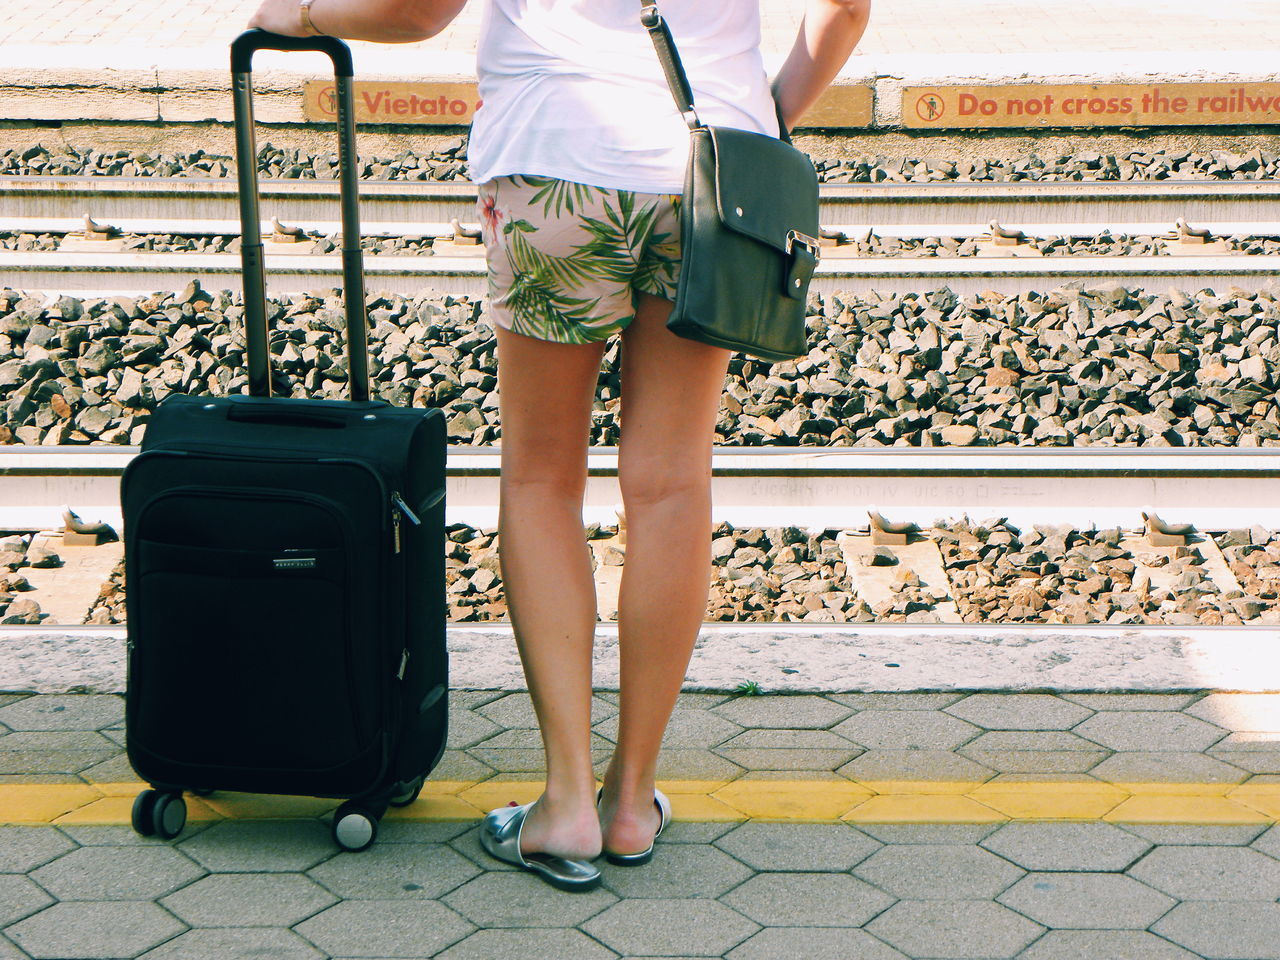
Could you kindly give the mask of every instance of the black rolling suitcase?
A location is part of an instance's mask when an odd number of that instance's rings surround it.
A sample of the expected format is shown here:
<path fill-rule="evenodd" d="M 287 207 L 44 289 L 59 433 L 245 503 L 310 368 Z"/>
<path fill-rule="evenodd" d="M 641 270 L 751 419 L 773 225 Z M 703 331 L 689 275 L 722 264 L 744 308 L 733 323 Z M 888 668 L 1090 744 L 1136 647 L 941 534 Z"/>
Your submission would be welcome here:
<path fill-rule="evenodd" d="M 216 398 L 171 394 L 158 406 L 122 479 L 127 595 L 127 749 L 133 768 L 151 785 L 134 804 L 133 825 L 140 833 L 176 837 L 186 821 L 182 792 L 222 790 L 343 798 L 332 826 L 337 844 L 356 851 L 372 843 L 386 805 L 411 803 L 444 750 L 447 722 L 444 575 L 445 424 L 441 410 L 401 408 L 368 398 L 367 349 L 349 48 L 333 37 L 298 40 L 253 30 L 232 44 L 249 393 Z M 251 55 L 262 48 L 322 50 L 334 60 L 341 156 L 344 274 L 351 401 L 271 397 L 250 76 Z"/>

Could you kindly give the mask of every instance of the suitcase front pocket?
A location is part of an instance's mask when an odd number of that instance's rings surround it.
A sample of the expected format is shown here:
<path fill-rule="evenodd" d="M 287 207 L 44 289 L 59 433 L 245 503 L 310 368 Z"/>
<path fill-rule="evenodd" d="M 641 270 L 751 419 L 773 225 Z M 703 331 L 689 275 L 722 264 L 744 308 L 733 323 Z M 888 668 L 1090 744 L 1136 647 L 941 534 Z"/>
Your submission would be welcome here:
<path fill-rule="evenodd" d="M 137 693 L 133 730 L 150 752 L 190 767 L 245 772 L 258 771 L 271 778 L 320 773 L 345 766 L 368 751 L 378 732 L 375 706 L 362 701 L 353 677 L 352 558 L 350 540 L 343 517 L 317 498 L 296 494 L 181 488 L 154 499 L 140 519 L 132 569 L 136 572 L 132 668 L 131 688 Z"/>

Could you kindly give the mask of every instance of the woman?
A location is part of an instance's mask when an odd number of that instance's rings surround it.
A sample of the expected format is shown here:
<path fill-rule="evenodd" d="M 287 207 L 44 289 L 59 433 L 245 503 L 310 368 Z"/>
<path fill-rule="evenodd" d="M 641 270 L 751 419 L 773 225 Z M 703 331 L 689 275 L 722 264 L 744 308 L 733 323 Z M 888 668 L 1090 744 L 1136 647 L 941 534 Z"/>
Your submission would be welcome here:
<path fill-rule="evenodd" d="M 678 194 L 682 191 L 689 138 L 641 19 L 639 0 L 481 0 L 487 4 L 477 57 L 482 105 L 474 121 L 469 156 L 489 260 L 488 318 L 496 330 L 502 431 L 499 536 L 502 570 L 512 623 L 545 746 L 546 789 L 535 803 L 493 810 L 480 828 L 486 850 L 565 889 L 591 889 L 600 879 L 591 861 L 603 852 L 615 864 L 645 863 L 671 810 L 655 783 L 659 748 L 705 613 L 710 573 L 710 464 L 713 437 L 730 351 L 678 337 L 665 328 L 679 268 Z M 804 20 L 789 57 L 770 88 L 759 53 L 759 0 L 663 0 L 659 5 L 685 63 L 702 122 L 777 136 L 779 116 L 789 129 L 811 106 L 843 65 L 865 28 L 871 0 L 806 0 Z M 627 553 L 619 599 L 620 713 L 615 753 L 598 792 L 590 755 L 591 659 L 596 609 L 590 554 L 581 523 L 590 417 L 602 356 L 613 332 L 621 335 L 622 407 L 618 473 L 628 524 Z M 267 0 L 248 25 L 290 35 L 317 33 L 381 42 L 412 42 L 438 34 L 466 3 L 457 0 Z"/>

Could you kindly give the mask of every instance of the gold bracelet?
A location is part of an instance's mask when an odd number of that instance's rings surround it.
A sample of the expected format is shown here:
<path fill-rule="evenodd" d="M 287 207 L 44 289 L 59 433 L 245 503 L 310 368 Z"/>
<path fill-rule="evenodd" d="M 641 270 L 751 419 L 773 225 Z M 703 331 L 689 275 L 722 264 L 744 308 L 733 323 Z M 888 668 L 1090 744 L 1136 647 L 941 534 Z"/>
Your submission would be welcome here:
<path fill-rule="evenodd" d="M 302 27 L 305 33 L 311 36 L 318 36 L 325 35 L 314 24 L 311 18 L 310 8 L 314 0 L 300 0 L 299 8 Z"/>

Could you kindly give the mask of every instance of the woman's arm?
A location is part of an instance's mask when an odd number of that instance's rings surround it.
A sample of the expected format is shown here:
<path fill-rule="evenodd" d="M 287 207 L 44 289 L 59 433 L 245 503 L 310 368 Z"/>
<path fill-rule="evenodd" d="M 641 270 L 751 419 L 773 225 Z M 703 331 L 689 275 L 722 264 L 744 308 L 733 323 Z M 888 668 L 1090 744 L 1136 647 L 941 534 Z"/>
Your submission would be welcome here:
<path fill-rule="evenodd" d="M 466 0 L 313 0 L 309 12 L 312 25 L 321 33 L 348 39 L 388 43 L 417 42 L 434 36 L 444 30 L 464 6 Z M 282 35 L 299 37 L 310 35 L 305 29 L 298 0 L 265 0 L 247 24 L 249 28 L 259 28 Z"/>
<path fill-rule="evenodd" d="M 851 54 L 864 32 L 869 19 L 871 0 L 808 0 L 806 10 L 795 44 L 773 83 L 774 96 L 778 100 L 783 118 L 789 130 L 804 115 L 836 76 Z"/>

